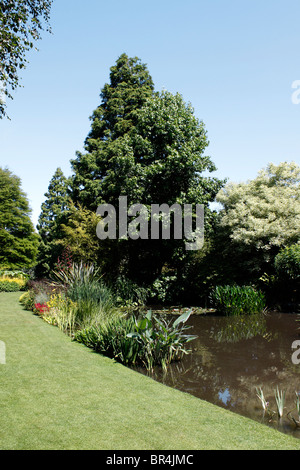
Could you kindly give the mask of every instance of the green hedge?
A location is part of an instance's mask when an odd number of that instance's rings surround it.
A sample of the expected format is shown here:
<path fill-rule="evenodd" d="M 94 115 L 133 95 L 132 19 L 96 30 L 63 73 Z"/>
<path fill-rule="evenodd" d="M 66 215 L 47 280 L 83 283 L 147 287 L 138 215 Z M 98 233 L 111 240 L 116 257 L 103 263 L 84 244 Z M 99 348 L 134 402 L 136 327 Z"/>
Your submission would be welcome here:
<path fill-rule="evenodd" d="M 11 281 L 0 280 L 0 292 L 15 292 L 20 291 L 20 286 L 17 282 Z"/>

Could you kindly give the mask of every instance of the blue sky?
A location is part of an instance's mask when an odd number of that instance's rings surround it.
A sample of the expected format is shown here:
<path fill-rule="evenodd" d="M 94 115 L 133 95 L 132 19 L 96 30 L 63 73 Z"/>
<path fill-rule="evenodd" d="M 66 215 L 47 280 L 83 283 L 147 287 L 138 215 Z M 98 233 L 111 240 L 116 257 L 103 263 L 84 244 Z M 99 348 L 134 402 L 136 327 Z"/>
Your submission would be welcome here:
<path fill-rule="evenodd" d="M 216 176 L 238 182 L 254 178 L 269 162 L 294 161 L 300 165 L 300 105 L 292 104 L 292 83 L 300 78 L 300 4 L 299 0 L 155 0 L 150 2 L 133 0 L 106 2 L 99 0 L 54 0 L 51 18 L 53 34 L 44 33 L 42 41 L 38 42 L 39 52 L 33 51 L 27 56 L 29 63 L 22 75 L 22 87 L 14 93 L 14 101 L 8 101 L 8 110 L 11 120 L 0 120 L 0 166 L 7 167 L 21 178 L 23 190 L 27 193 L 33 211 L 32 218 L 36 224 L 48 184 L 57 167 L 61 167 L 67 177 L 71 174 L 70 160 L 74 158 L 76 150 L 81 150 L 90 128 L 89 116 L 100 103 L 99 95 L 104 84 L 109 81 L 109 69 L 124 51 L 130 56 L 137 56 L 147 65 L 157 90 L 166 89 L 173 93 L 180 92 L 186 102 L 191 102 L 198 118 L 204 121 L 210 143 L 207 151 L 218 168 Z"/>

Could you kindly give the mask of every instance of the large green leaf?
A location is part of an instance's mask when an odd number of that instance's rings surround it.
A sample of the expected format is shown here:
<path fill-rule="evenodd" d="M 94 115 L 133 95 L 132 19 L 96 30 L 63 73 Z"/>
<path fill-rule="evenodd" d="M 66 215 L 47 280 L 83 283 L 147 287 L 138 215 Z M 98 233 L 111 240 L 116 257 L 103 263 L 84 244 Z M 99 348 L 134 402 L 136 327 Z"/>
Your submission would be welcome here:
<path fill-rule="evenodd" d="M 175 321 L 173 325 L 175 327 L 177 326 L 181 323 L 185 323 L 189 318 L 192 312 L 190 309 L 189 311 L 188 311 L 184 313 L 178 318 Z"/>

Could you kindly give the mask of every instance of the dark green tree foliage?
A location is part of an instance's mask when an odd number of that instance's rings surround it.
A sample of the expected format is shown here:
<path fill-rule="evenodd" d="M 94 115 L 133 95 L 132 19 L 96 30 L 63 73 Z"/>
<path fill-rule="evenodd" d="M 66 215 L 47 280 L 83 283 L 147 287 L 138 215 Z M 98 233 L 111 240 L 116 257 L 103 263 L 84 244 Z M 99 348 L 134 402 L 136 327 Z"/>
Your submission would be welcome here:
<path fill-rule="evenodd" d="M 137 131 L 131 140 L 135 158 L 136 172 L 142 190 L 141 197 L 144 204 L 158 203 L 201 204 L 207 205 L 212 201 L 224 182 L 209 176 L 203 176 L 204 171 L 210 173 L 217 169 L 209 157 L 203 154 L 209 144 L 204 124 L 195 117 L 193 108 L 190 104 L 186 104 L 179 92 L 175 95 L 166 91 L 155 94 L 152 99 L 147 101 L 145 105 L 140 111 L 138 118 Z"/>
<path fill-rule="evenodd" d="M 79 202 L 89 209 L 96 210 L 99 203 L 112 201 L 112 191 L 119 196 L 121 183 L 125 184 L 131 176 L 130 170 L 133 164 L 130 135 L 134 133 L 139 109 L 144 105 L 147 99 L 152 96 L 154 87 L 152 79 L 145 65 L 137 58 L 130 58 L 123 53 L 117 61 L 115 66 L 111 67 L 110 78 L 110 84 L 105 84 L 101 94 L 102 103 L 94 112 L 91 118 L 91 130 L 85 142 L 85 153 L 77 153 L 77 159 L 71 162 L 74 170 L 73 185 L 72 183 L 74 203 Z M 120 179 L 118 186 L 109 188 L 107 195 L 103 190 L 104 181 L 111 173 L 115 173 L 115 180 Z M 123 187 L 123 194 L 127 194 L 127 188 Z"/>
<path fill-rule="evenodd" d="M 110 84 L 104 86 L 101 96 L 102 103 L 93 114 L 91 131 L 85 142 L 86 154 L 78 153 L 76 160 L 72 161 L 74 175 L 72 184 L 75 202 L 79 202 L 94 211 L 100 203 L 111 203 L 118 210 L 118 196 L 127 196 L 129 208 L 134 203 L 146 204 L 150 209 L 150 204 L 205 204 L 207 227 L 211 226 L 214 217 L 207 207 L 224 183 L 216 178 L 202 175 L 214 171 L 215 167 L 210 158 L 203 155 L 208 143 L 204 124 L 194 116 L 194 111 L 190 104 L 186 104 L 180 94 L 173 95 L 168 92 L 156 93 L 147 68 L 137 58 L 131 59 L 124 53 L 118 60 L 116 66 L 111 68 Z M 119 267 L 128 275 L 135 280 L 151 282 L 160 274 L 163 267 L 179 271 L 187 254 L 182 240 L 129 240 L 116 241 L 113 250 L 114 254 L 119 253 Z M 112 245 L 101 242 L 101 246 L 107 246 L 111 249 Z"/>
<path fill-rule="evenodd" d="M 19 82 L 18 70 L 23 69 L 26 65 L 26 53 L 34 47 L 34 42 L 40 39 L 44 24 L 49 25 L 50 11 L 53 0 L 0 0 L 0 84 L 4 89 L 5 95 L 12 99 L 9 89 L 13 90 L 18 86 Z M 0 98 L 0 118 L 5 115 L 5 102 Z"/>
<path fill-rule="evenodd" d="M 276 276 L 272 279 L 270 285 L 274 298 L 280 302 L 282 308 L 286 308 L 289 310 L 294 309 L 300 312 L 300 244 L 293 244 L 282 249 L 276 256 L 274 261 Z"/>
<path fill-rule="evenodd" d="M 0 265 L 2 269 L 26 269 L 34 266 L 38 248 L 38 236 L 34 231 L 34 227 L 30 218 L 31 211 L 26 194 L 21 190 L 21 179 L 7 169 L 0 168 Z"/>
<path fill-rule="evenodd" d="M 57 242 L 62 238 L 63 234 L 61 226 L 66 220 L 69 207 L 68 185 L 68 181 L 60 168 L 57 168 L 49 184 L 47 193 L 45 193 L 46 200 L 43 203 L 41 207 L 41 211 L 38 222 L 37 229 L 41 238 L 38 256 L 37 275 L 43 276 L 49 273 L 56 263 L 62 251 L 62 246 Z"/>

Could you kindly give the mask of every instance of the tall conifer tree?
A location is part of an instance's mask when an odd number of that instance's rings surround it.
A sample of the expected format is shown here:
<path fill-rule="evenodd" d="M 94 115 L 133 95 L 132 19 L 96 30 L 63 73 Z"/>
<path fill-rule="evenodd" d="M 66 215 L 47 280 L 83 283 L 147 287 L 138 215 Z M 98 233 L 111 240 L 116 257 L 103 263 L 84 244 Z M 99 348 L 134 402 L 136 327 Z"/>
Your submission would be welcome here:
<path fill-rule="evenodd" d="M 131 146 L 130 138 L 136 131 L 135 127 L 137 122 L 138 112 L 145 103 L 147 99 L 153 95 L 154 85 L 146 66 L 137 58 L 129 58 L 126 54 L 122 54 L 117 61 L 115 66 L 110 68 L 110 83 L 104 86 L 101 93 L 102 102 L 94 112 L 91 118 L 91 130 L 85 141 L 85 153 L 77 152 L 77 159 L 71 162 L 74 172 L 72 186 L 74 203 L 79 202 L 89 209 L 95 210 L 99 204 L 105 202 L 116 203 L 121 189 L 126 193 L 128 177 L 133 177 L 134 163 Z M 113 172 L 119 185 L 105 189 L 105 178 Z"/>
<path fill-rule="evenodd" d="M 62 250 L 61 245 L 57 243 L 62 237 L 61 224 L 65 222 L 69 206 L 68 185 L 68 181 L 60 168 L 57 168 L 48 186 L 48 190 L 45 194 L 46 199 L 42 205 L 37 227 L 41 239 L 38 256 L 37 275 L 42 276 L 47 275 L 54 266 Z"/>

